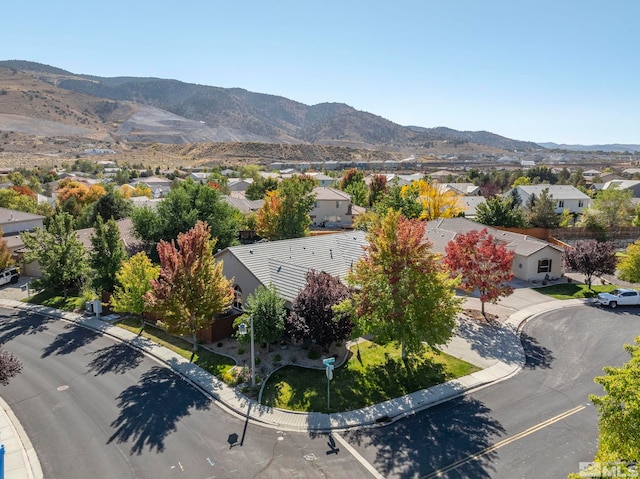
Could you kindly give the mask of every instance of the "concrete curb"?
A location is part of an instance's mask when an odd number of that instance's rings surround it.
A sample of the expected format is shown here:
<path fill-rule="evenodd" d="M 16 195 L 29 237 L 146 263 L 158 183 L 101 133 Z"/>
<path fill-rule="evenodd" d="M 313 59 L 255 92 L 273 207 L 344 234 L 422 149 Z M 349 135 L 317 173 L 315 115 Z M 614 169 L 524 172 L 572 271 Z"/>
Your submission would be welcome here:
<path fill-rule="evenodd" d="M 535 316 L 552 310 L 584 304 L 583 300 L 555 300 L 535 305 L 512 314 L 504 324 L 502 339 L 506 348 L 502 358 L 488 368 L 460 378 L 371 406 L 356 410 L 331 414 L 294 412 L 264 406 L 246 397 L 186 359 L 158 345 L 127 331 L 95 318 L 16 301 L 0 299 L 0 306 L 10 308 L 36 312 L 50 317 L 67 320 L 102 333 L 129 344 L 174 370 L 194 386 L 216 400 L 226 410 L 242 418 L 249 416 L 250 420 L 265 427 L 291 431 L 317 432 L 342 431 L 360 427 L 373 427 L 388 424 L 407 416 L 507 379 L 518 373 L 525 366 L 525 353 L 519 338 L 519 332 L 524 323 Z"/>

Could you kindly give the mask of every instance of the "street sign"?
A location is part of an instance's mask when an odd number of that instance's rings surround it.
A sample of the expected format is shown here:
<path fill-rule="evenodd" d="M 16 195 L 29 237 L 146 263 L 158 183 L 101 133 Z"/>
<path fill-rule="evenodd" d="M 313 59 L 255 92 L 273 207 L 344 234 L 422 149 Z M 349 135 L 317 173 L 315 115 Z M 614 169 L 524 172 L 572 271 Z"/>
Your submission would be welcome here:
<path fill-rule="evenodd" d="M 333 374 L 335 359 L 333 356 L 322 360 L 322 361 L 325 366 L 325 370 L 328 381 L 327 382 L 327 409 L 331 408 L 330 407 L 330 383 L 333 378 Z"/>
<path fill-rule="evenodd" d="M 330 357 L 330 358 L 323 359 L 322 361 L 325 366 L 333 369 L 333 363 L 335 363 L 335 359 L 334 357 Z"/>

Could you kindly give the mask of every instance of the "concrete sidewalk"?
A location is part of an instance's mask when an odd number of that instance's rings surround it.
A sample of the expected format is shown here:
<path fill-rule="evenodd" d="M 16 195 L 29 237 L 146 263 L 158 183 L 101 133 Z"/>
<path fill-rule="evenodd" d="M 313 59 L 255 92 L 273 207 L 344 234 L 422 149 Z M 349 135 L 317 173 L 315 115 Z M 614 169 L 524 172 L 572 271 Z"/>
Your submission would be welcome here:
<path fill-rule="evenodd" d="M 339 431 L 357 427 L 368 427 L 388 423 L 462 395 L 466 393 L 506 379 L 517 373 L 524 365 L 526 357 L 518 336 L 518 329 L 523 322 L 536 315 L 551 310 L 583 304 L 583 300 L 551 301 L 538 302 L 511 314 L 504 320 L 502 327 L 490 326 L 463 319 L 459 322 L 459 335 L 444 348 L 445 352 L 483 367 L 481 371 L 423 390 L 361 409 L 333 414 L 292 412 L 264 406 L 247 397 L 181 356 L 144 338 L 96 317 L 25 303 L 11 299 L 0 299 L 0 307 L 36 312 L 51 317 L 70 321 L 126 342 L 173 369 L 193 385 L 218 401 L 221 407 L 231 413 L 243 418 L 249 417 L 252 422 L 268 427 L 291 431 L 312 431 L 316 432 Z M 6 448 L 6 470 L 12 472 L 9 477 L 39 479 L 43 477 L 35 452 L 22 428 L 8 406 L 2 402 L 0 410 L 0 437 Z M 477 307 L 472 298 L 468 298 L 466 303 Z"/>

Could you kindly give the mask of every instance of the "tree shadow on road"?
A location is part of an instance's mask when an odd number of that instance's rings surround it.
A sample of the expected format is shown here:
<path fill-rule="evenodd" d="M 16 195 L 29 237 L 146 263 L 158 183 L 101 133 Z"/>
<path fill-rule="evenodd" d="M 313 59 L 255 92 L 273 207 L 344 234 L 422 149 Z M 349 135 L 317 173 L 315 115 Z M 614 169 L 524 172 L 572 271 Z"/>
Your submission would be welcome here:
<path fill-rule="evenodd" d="M 53 354 L 60 355 L 69 354 L 88 344 L 100 336 L 100 333 L 74 324 L 69 324 L 64 327 L 67 331 L 58 335 L 51 344 L 48 345 L 43 351 L 41 357 L 45 358 Z"/>
<path fill-rule="evenodd" d="M 141 362 L 144 356 L 142 352 L 123 343 L 119 343 L 114 345 L 103 348 L 96 351 L 90 354 L 95 356 L 88 365 L 89 370 L 94 372 L 96 376 L 112 372 L 118 374 L 123 374 L 130 370 L 135 369 Z"/>
<path fill-rule="evenodd" d="M 540 345 L 535 338 L 523 332 L 520 335 L 521 342 L 525 352 L 526 360 L 525 367 L 528 369 L 534 369 L 538 368 L 549 369 L 554 359 L 552 351 L 545 347 Z"/>
<path fill-rule="evenodd" d="M 515 346 L 517 346 L 517 338 L 514 333 L 507 329 L 502 327 L 495 327 L 491 325 L 470 320 L 462 320 L 458 322 L 457 335 L 466 340 L 470 348 L 483 358 L 493 358 L 500 359 L 508 364 L 516 363 L 521 360 L 521 354 Z"/>
<path fill-rule="evenodd" d="M 491 410 L 481 402 L 469 397 L 464 397 L 440 406 L 436 406 L 416 415 L 381 428 L 357 430 L 352 432 L 346 432 L 342 435 L 352 444 L 362 447 L 373 447 L 376 451 L 376 456 L 372 463 L 383 476 L 412 477 L 427 477 L 444 468 L 451 472 L 443 472 L 445 477 L 471 477 L 480 479 L 492 477 L 494 469 L 492 463 L 497 457 L 497 451 L 486 451 L 505 431 L 501 424 L 491 416 Z M 474 459 L 465 461 L 469 456 L 484 452 Z"/>
<path fill-rule="evenodd" d="M 150 451 L 162 452 L 164 448 L 164 440 L 168 435 L 176 430 L 179 420 L 188 415 L 191 408 L 201 410 L 209 407 L 211 400 L 199 392 L 170 370 L 162 367 L 154 367 L 141 376 L 139 383 L 124 390 L 118 397 L 118 406 L 121 411 L 118 417 L 110 425 L 116 430 L 106 443 L 132 443 L 130 453 L 141 455 L 146 447 Z"/>
<path fill-rule="evenodd" d="M 31 314 L 25 311 L 18 311 L 7 316 L 3 316 L 0 320 L 0 343 L 6 343 L 19 336 L 34 334 L 47 330 L 47 323 L 57 320 L 37 314 Z"/>

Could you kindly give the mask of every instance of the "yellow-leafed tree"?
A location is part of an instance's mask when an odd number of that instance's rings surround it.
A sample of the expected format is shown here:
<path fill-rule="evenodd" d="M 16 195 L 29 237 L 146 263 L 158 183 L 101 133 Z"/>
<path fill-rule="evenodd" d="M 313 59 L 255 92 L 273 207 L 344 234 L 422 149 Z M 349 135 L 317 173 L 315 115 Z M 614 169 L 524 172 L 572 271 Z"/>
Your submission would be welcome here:
<path fill-rule="evenodd" d="M 417 192 L 417 200 L 423 208 L 419 218 L 429 221 L 439 218 L 450 218 L 458 216 L 463 210 L 461 205 L 460 196 L 453 191 L 445 189 L 437 184 L 432 184 L 424 180 L 415 180 L 412 184 L 402 187 L 402 196 L 407 197 Z"/>

